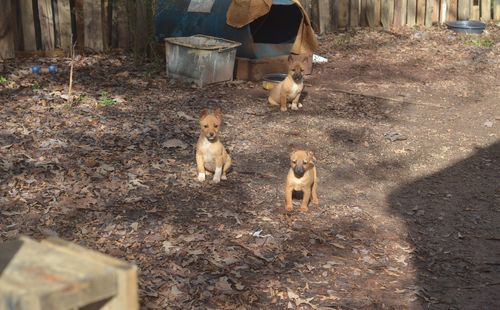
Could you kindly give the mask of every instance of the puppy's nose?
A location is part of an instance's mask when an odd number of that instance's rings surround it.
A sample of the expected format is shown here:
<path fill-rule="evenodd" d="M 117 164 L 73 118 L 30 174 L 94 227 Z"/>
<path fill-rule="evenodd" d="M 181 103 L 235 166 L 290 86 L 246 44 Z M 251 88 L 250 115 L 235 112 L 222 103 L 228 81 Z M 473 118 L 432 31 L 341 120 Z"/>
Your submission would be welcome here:
<path fill-rule="evenodd" d="M 215 135 L 215 133 L 214 132 L 210 132 L 209 135 L 209 137 L 214 137 Z"/>

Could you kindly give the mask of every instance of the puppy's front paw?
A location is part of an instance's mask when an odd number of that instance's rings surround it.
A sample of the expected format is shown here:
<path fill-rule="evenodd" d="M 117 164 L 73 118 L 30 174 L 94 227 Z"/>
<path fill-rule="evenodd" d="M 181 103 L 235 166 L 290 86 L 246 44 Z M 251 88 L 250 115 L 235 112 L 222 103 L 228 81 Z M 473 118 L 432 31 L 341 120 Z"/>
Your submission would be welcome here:
<path fill-rule="evenodd" d="M 315 198 L 311 199 L 311 203 L 315 204 L 316 205 L 320 204 L 319 203 L 319 202 L 318 198 L 313 199 Z"/>
<path fill-rule="evenodd" d="M 221 177 L 221 180 L 227 180 L 227 177 L 224 173 Z"/>
<path fill-rule="evenodd" d="M 308 207 L 306 206 L 301 206 L 299 210 L 302 212 L 308 212 Z"/>
<path fill-rule="evenodd" d="M 279 109 L 283 112 L 286 112 L 287 111 L 287 107 L 285 106 L 286 107 L 282 107 Z"/>
<path fill-rule="evenodd" d="M 293 205 L 291 204 L 287 205 L 289 204 L 286 204 L 285 207 L 286 212 L 290 212 L 293 211 Z"/>
<path fill-rule="evenodd" d="M 219 178 L 215 178 L 214 176 L 213 181 L 213 182 L 217 184 L 218 183 L 220 183 L 221 179 Z"/>
<path fill-rule="evenodd" d="M 199 173 L 197 179 L 199 180 L 197 181 L 204 182 L 206 177 L 205 173 Z"/>
<path fill-rule="evenodd" d="M 299 109 L 297 105 L 293 104 L 292 103 L 291 109 L 294 110 L 298 110 Z"/>
<path fill-rule="evenodd" d="M 298 108 L 302 108 L 303 106 L 299 101 L 298 106 Z"/>

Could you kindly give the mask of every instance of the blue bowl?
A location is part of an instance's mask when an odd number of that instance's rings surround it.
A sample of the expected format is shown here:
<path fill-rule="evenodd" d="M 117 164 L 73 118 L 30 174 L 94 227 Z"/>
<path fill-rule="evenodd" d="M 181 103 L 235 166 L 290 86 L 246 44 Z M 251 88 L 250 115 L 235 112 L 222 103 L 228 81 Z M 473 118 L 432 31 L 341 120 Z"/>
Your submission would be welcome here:
<path fill-rule="evenodd" d="M 479 34 L 483 32 L 486 26 L 486 24 L 479 21 L 451 21 L 446 23 L 448 29 L 452 30 L 459 33 L 470 33 Z"/>
<path fill-rule="evenodd" d="M 58 68 L 57 69 L 57 65 L 49 65 L 48 69 L 49 73 L 56 73 Z"/>
<path fill-rule="evenodd" d="M 41 67 L 39 65 L 35 65 L 31 67 L 31 69 L 32 73 L 37 74 L 39 74 L 41 71 Z"/>

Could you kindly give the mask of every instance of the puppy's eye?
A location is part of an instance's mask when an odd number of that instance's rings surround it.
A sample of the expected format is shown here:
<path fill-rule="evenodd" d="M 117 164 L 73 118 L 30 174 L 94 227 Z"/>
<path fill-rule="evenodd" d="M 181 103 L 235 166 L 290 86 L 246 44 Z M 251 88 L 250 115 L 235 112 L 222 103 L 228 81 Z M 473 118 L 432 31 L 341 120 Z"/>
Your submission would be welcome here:
<path fill-rule="evenodd" d="M 306 160 L 304 160 L 303 163 L 306 164 L 309 162 Z"/>
<path fill-rule="evenodd" d="M 292 162 L 293 164 L 297 164 L 295 163 L 298 161 L 294 160 Z"/>
<path fill-rule="evenodd" d="M 214 125 L 214 128 L 218 128 L 220 126 L 218 125 Z"/>
<path fill-rule="evenodd" d="M 204 128 L 208 128 L 209 126 L 208 125 L 204 125 Z"/>

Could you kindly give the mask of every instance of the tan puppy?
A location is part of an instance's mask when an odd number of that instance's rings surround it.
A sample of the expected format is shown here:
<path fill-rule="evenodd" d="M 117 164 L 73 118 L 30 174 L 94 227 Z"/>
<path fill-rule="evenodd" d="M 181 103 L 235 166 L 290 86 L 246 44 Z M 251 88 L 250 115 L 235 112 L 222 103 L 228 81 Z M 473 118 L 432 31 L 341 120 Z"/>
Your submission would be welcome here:
<path fill-rule="evenodd" d="M 268 101 L 270 105 L 279 105 L 281 110 L 282 111 L 286 111 L 288 102 L 292 102 L 291 106 L 292 110 L 298 110 L 302 105 L 299 101 L 301 93 L 304 87 L 303 80 L 303 74 L 307 60 L 307 56 L 300 56 L 299 60 L 294 60 L 291 55 L 288 57 L 289 69 L 287 77 L 281 82 L 276 85 L 271 89 Z"/>
<path fill-rule="evenodd" d="M 318 204 L 319 202 L 317 192 L 318 181 L 316 168 L 314 165 L 315 158 L 312 151 L 300 150 L 296 149 L 292 144 L 289 147 L 291 166 L 288 173 L 285 190 L 285 208 L 288 212 L 293 210 L 292 201 L 292 195 L 293 191 L 303 191 L 303 196 L 300 211 L 307 212 L 309 200 L 314 204 Z"/>
<path fill-rule="evenodd" d="M 220 141 L 218 136 L 220 128 L 222 116 L 221 108 L 217 108 L 215 111 L 211 112 L 205 109 L 200 113 L 199 122 L 201 130 L 199 138 L 196 147 L 196 157 L 198 176 L 198 180 L 201 182 L 205 181 L 206 175 L 205 170 L 215 173 L 213 179 L 214 183 L 219 183 L 221 179 L 226 180 L 227 179 L 226 174 L 231 165 L 231 158 Z"/>

